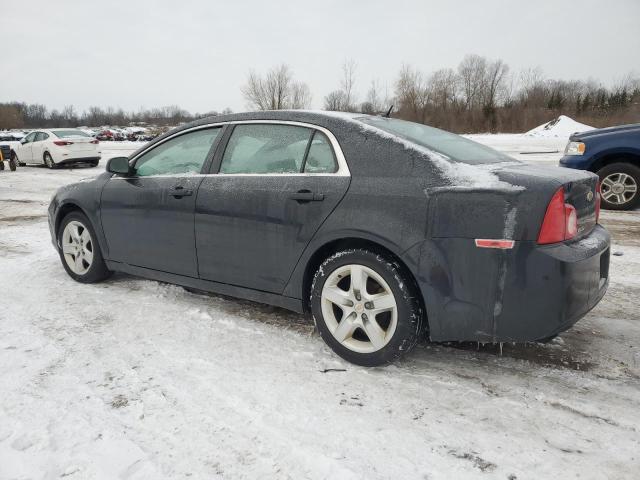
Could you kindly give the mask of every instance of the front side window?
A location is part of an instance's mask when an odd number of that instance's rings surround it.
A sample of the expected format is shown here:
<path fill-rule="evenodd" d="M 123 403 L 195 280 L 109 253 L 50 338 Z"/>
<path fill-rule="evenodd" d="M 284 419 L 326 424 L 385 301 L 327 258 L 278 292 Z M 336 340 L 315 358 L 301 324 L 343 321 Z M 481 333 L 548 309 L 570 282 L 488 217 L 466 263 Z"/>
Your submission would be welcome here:
<path fill-rule="evenodd" d="M 45 140 L 49 137 L 49 135 L 43 132 L 38 132 L 34 141 L 37 142 Z"/>
<path fill-rule="evenodd" d="M 216 139 L 220 133 L 221 128 L 211 128 L 187 133 L 168 140 L 140 157 L 136 162 L 135 169 L 138 176 L 190 174 L 196 174 L 201 172 L 204 163 Z"/>
<path fill-rule="evenodd" d="M 228 174 L 246 173 L 251 174 L 286 173 L 300 173 L 302 168 L 308 144 L 313 132 L 309 128 L 291 125 L 269 124 L 242 124 L 236 125 L 226 147 L 219 173 Z"/>
<path fill-rule="evenodd" d="M 25 137 L 23 142 L 26 144 L 26 143 L 30 143 L 33 142 L 36 136 L 36 132 L 31 132 Z"/>

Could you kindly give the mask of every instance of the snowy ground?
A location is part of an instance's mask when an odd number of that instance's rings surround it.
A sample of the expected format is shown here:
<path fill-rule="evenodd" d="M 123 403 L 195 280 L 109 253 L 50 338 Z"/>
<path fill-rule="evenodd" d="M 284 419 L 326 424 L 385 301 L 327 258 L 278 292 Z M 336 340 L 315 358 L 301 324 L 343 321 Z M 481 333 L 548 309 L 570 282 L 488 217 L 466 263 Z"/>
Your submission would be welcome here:
<path fill-rule="evenodd" d="M 496 478 L 501 479 L 638 478 L 640 458 L 640 212 L 603 214 L 603 222 L 614 234 L 610 292 L 586 318 L 550 345 L 505 346 L 502 356 L 495 346 L 421 344 L 406 361 L 386 368 L 364 369 L 345 363 L 330 352 L 303 317 L 275 308 L 217 296 L 196 295 L 177 287 L 118 274 L 102 285 L 75 284 L 64 272 L 49 240 L 45 209 L 57 186 L 94 175 L 104 167 L 96 169 L 50 170 L 31 166 L 0 174 L 0 281 L 4 299 L 0 312 L 0 479 L 95 479 L 234 478 L 429 479 Z M 474 137 L 521 159 L 556 164 L 566 140 L 526 138 L 512 134 Z M 104 144 L 106 157 L 127 153 L 130 145 Z"/>

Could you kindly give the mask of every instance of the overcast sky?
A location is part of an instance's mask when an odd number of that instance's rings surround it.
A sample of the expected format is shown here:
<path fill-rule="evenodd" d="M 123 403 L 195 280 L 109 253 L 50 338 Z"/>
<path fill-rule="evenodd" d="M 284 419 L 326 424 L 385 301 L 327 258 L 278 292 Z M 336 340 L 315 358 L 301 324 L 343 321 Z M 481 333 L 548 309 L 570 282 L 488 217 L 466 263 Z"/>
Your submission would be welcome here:
<path fill-rule="evenodd" d="M 445 67 L 455 67 L 467 52 L 507 61 L 513 73 L 527 67 L 540 66 L 548 77 L 568 79 L 595 78 L 609 85 L 633 70 L 640 74 L 640 0 L 324 0 L 320 1 L 204 0 L 159 1 L 81 0 L 2 0 L 0 36 L 1 62 L 0 101 L 16 100 L 41 103 L 55 109 L 71 103 L 81 110 L 91 105 L 122 107 L 127 110 L 176 104 L 194 113 L 231 108 L 235 111 L 247 109 L 240 88 L 251 69 L 261 72 L 278 63 L 288 63 L 297 78 L 310 85 L 314 107 L 321 108 L 324 95 L 339 86 L 340 68 L 345 58 L 353 58 L 357 64 L 356 88 L 362 100 L 372 79 L 378 79 L 392 91 L 394 79 L 403 63 L 408 63 L 427 73 Z"/>

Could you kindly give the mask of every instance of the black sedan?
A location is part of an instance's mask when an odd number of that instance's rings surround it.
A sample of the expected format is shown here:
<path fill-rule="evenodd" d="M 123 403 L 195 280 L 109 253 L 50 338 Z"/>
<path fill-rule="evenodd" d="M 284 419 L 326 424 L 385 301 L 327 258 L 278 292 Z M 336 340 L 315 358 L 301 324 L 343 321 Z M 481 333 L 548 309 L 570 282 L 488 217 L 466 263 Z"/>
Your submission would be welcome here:
<path fill-rule="evenodd" d="M 280 306 L 298 312 L 310 312 L 324 340 L 340 356 L 357 364 L 371 366 L 391 362 L 410 350 L 423 334 L 435 341 L 523 342 L 547 339 L 572 326 L 602 299 L 608 284 L 610 234 L 598 224 L 600 198 L 594 173 L 525 164 L 461 137 L 431 127 L 390 118 L 322 112 L 278 111 L 211 117 L 180 127 L 154 140 L 129 157 L 111 158 L 104 173 L 93 180 L 60 188 L 49 207 L 49 219 L 53 242 L 70 277 L 86 283 L 102 281 L 115 271 Z"/>

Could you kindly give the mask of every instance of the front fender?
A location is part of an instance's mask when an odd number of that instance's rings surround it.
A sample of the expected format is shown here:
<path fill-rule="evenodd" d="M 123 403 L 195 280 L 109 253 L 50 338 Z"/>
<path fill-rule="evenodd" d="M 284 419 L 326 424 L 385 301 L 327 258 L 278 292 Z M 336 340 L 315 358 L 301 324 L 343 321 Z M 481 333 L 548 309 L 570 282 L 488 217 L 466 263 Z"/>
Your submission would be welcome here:
<path fill-rule="evenodd" d="M 58 189 L 51 202 L 49 209 L 49 219 L 50 227 L 54 241 L 61 221 L 67 213 L 73 210 L 80 210 L 85 214 L 91 223 L 96 234 L 98 243 L 105 258 L 108 258 L 107 244 L 102 227 L 100 219 L 100 197 L 103 186 L 112 175 L 105 173 L 95 178 L 64 186 Z"/>

